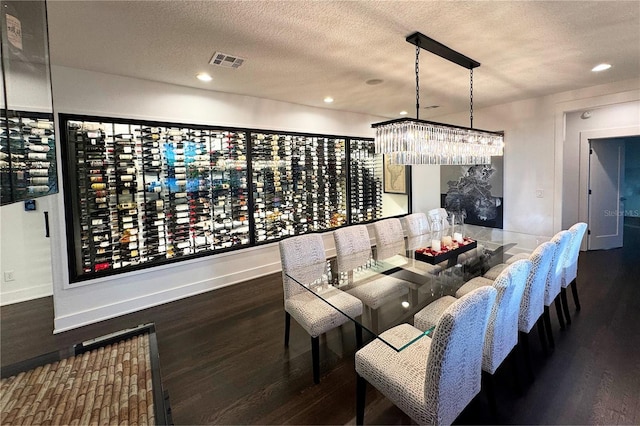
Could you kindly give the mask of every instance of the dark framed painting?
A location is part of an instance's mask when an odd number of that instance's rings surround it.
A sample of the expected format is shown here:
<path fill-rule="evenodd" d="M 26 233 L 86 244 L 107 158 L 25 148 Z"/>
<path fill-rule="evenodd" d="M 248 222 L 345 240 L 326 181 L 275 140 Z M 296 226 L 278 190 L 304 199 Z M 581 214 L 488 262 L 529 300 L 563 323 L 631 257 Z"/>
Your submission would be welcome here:
<path fill-rule="evenodd" d="M 491 157 L 491 164 L 456 166 L 441 166 L 440 170 L 441 176 L 441 206 L 449 211 L 462 213 L 465 218 L 465 223 L 497 228 L 503 228 L 503 156 Z"/>
<path fill-rule="evenodd" d="M 383 162 L 383 190 L 385 193 L 404 194 L 408 194 L 408 175 L 407 170 L 408 166 L 394 164 L 390 164 L 388 155 L 384 155 Z"/>

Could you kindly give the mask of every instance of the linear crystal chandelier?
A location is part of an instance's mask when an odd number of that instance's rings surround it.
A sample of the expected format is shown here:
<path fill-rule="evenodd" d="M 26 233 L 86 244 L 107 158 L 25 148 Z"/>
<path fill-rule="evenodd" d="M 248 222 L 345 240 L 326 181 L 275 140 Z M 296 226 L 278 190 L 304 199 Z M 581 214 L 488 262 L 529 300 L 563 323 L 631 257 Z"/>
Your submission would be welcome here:
<path fill-rule="evenodd" d="M 389 156 L 390 163 L 408 165 L 428 164 L 445 165 L 489 164 L 492 156 L 503 156 L 504 133 L 473 129 L 473 69 L 481 65 L 477 62 L 418 32 L 417 32 L 407 37 L 407 41 L 416 46 L 416 118 L 403 118 L 371 124 L 376 129 L 375 144 L 376 153 L 382 153 Z M 424 49 L 470 70 L 470 127 L 463 127 L 423 120 L 419 120 L 419 57 L 420 49 Z"/>

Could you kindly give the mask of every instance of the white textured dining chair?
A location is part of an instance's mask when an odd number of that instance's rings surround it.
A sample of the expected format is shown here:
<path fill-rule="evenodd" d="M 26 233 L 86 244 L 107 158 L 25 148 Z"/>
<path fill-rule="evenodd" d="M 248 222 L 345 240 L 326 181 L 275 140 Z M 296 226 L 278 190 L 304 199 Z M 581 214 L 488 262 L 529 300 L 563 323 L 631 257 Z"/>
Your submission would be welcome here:
<path fill-rule="evenodd" d="M 401 222 L 398 218 L 390 218 L 378 221 L 373 224 L 376 241 L 376 260 L 380 261 L 391 258 L 398 255 L 404 255 L 406 252 L 406 245 Z M 408 265 L 403 265 L 403 268 L 412 272 L 419 274 L 429 273 L 430 274 L 438 274 L 443 268 L 439 265 L 433 265 L 423 262 L 415 262 L 414 266 Z M 410 287 L 416 287 L 409 284 Z"/>
<path fill-rule="evenodd" d="M 409 238 L 427 234 L 430 232 L 429 222 L 425 213 L 413 213 L 403 217 L 402 219 L 407 237 Z"/>
<path fill-rule="evenodd" d="M 544 319 L 545 329 L 550 347 L 553 349 L 555 346 L 551 324 L 550 315 L 550 307 L 552 303 L 555 304 L 556 311 L 561 330 L 565 330 L 565 324 L 562 310 L 560 297 L 564 267 L 565 266 L 571 239 L 571 232 L 564 230 L 555 234 L 551 241 L 556 247 L 546 284 L 544 302 Z M 517 254 L 508 259 L 505 263 L 509 264 L 524 258 L 528 258 L 527 254 Z"/>
<path fill-rule="evenodd" d="M 326 273 L 325 252 L 321 234 L 310 234 L 288 238 L 279 242 L 283 282 L 285 317 L 285 346 L 288 347 L 290 331 L 290 320 L 292 316 L 311 336 L 314 383 L 319 383 L 319 336 L 330 330 L 350 321 L 349 317 L 354 319 L 362 314 L 363 308 L 362 302 L 358 298 L 337 289 L 332 289 L 330 294 L 323 294 L 325 301 L 321 299 L 307 289 L 302 285 L 308 285 L 321 278 Z M 362 342 L 362 330 L 355 322 L 358 347 Z M 295 277 L 295 282 L 290 276 Z"/>
<path fill-rule="evenodd" d="M 482 369 L 487 379 L 488 393 L 492 411 L 496 413 L 497 409 L 494 392 L 493 375 L 516 345 L 518 340 L 518 322 L 520 306 L 528 275 L 532 266 L 531 261 L 523 259 L 510 265 L 493 281 L 480 277 L 473 279 L 461 287 L 456 294 L 457 297 L 462 297 L 479 288 L 491 286 L 497 290 L 497 297 L 489 318 L 483 353 Z M 435 324 L 442 313 L 446 308 L 455 302 L 456 298 L 447 295 L 433 302 L 414 315 L 414 326 L 421 330 L 427 330 Z M 516 358 L 512 357 L 515 363 Z"/>
<path fill-rule="evenodd" d="M 363 424 L 367 381 L 375 387 L 418 424 L 451 424 L 475 396 L 481 391 L 481 376 L 482 352 L 489 314 L 496 298 L 496 290 L 490 287 L 484 287 L 461 298 L 447 308 L 438 320 L 430 337 L 424 336 L 399 352 L 377 338 L 356 353 L 355 366 L 358 375 L 356 424 Z M 402 324 L 382 333 L 381 338 L 399 345 L 419 337 L 423 332 L 408 324 Z"/>
<path fill-rule="evenodd" d="M 544 307 L 544 297 L 547 278 L 551 267 L 556 247 L 554 243 L 546 242 L 539 245 L 530 255 L 529 260 L 533 263 L 527 280 L 520 307 L 518 326 L 520 340 L 524 346 L 525 354 L 529 376 L 533 376 L 531 366 L 528 336 L 534 325 L 537 323 L 540 342 L 546 355 L 548 351 L 543 319 Z M 489 270 L 483 277 L 494 280 L 509 264 L 499 264 Z"/>
<path fill-rule="evenodd" d="M 571 286 L 574 301 L 577 311 L 581 310 L 577 289 L 578 259 L 583 238 L 587 229 L 587 223 L 580 222 L 575 224 L 568 230 L 572 235 L 567 254 L 566 260 L 563 270 L 561 288 L 561 299 L 567 324 L 571 324 L 571 320 L 566 293 L 566 288 Z"/>
<path fill-rule="evenodd" d="M 442 231 L 448 228 L 450 224 L 447 219 L 448 215 L 445 209 L 441 208 L 436 208 L 428 211 L 427 213 L 430 225 L 431 231 Z"/>
<path fill-rule="evenodd" d="M 338 229 L 333 232 L 336 250 L 337 274 L 350 273 L 358 268 L 364 267 L 372 261 L 372 255 L 370 237 L 366 225 L 354 225 Z M 373 324 L 374 332 L 377 332 L 377 309 L 391 298 L 400 298 L 408 293 L 405 281 L 389 276 L 382 276 L 345 291 L 361 300 L 371 310 L 370 314 Z"/>
<path fill-rule="evenodd" d="M 555 244 L 556 248 L 554 252 L 554 256 L 548 276 L 545 288 L 544 311 L 544 315 L 545 327 L 549 344 L 552 349 L 555 347 L 551 325 L 549 307 L 554 302 L 559 323 L 563 331 L 565 327 L 560 300 L 560 295 L 564 265 L 566 262 L 567 251 L 571 238 L 571 233 L 565 230 L 559 232 L 552 238 L 551 242 Z"/>

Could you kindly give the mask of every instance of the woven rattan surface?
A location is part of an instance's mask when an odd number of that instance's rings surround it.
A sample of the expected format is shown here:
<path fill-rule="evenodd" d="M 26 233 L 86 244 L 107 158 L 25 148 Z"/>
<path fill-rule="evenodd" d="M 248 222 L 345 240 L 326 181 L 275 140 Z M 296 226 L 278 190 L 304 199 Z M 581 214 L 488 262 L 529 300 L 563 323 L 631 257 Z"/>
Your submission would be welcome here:
<path fill-rule="evenodd" d="M 149 334 L 143 334 L 30 370 L 2 380 L 0 390 L 0 425 L 17 424 L 88 425 L 95 424 L 132 424 L 146 425 L 155 423 L 154 414 L 152 382 L 152 372 L 149 345 Z"/>

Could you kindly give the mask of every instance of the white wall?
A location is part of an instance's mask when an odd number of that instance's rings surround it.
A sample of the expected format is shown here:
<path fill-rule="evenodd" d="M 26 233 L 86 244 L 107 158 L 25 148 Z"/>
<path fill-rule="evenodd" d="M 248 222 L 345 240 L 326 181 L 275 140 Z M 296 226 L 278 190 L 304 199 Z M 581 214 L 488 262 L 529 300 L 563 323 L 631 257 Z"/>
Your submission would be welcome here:
<path fill-rule="evenodd" d="M 51 255 L 50 242 L 45 236 L 44 211 L 49 211 L 49 202 L 52 196 L 36 198 L 36 211 L 24 212 L 24 202 L 18 202 L 0 207 L 0 269 L 3 275 L 0 284 L 0 305 L 4 305 L 51 295 L 52 289 Z M 14 281 L 6 281 L 4 273 L 13 271 Z"/>
<path fill-rule="evenodd" d="M 474 110 L 474 127 L 487 130 L 505 130 L 504 181 L 504 229 L 538 235 L 552 235 L 561 228 L 563 207 L 573 203 L 573 193 L 563 193 L 563 169 L 578 167 L 573 158 L 564 158 L 564 116 L 566 112 L 636 101 L 640 99 L 640 78 L 616 83 L 598 86 Z M 439 205 L 439 194 L 419 194 L 414 186 L 413 205 Z M 432 120 L 459 125 L 468 126 L 468 112 L 431 118 Z M 539 189 L 543 191 L 543 198 L 537 198 L 535 192 Z M 439 175 L 432 174 L 438 181 L 436 187 L 440 188 Z M 577 171 L 568 172 L 573 176 Z M 569 199 L 563 200 L 564 195 Z"/>
<path fill-rule="evenodd" d="M 213 92 L 118 76 L 55 66 L 51 69 L 56 113 L 68 113 L 157 120 L 188 123 L 223 125 L 278 130 L 335 134 L 360 137 L 373 137 L 371 123 L 381 121 L 381 117 L 295 105 L 263 99 Z M 53 257 L 55 328 L 58 332 L 246 280 L 280 270 L 278 244 L 273 244 L 132 272 L 79 284 L 69 285 L 64 219 L 63 195 L 59 194 L 56 198 L 57 212 L 52 228 L 54 243 Z M 333 243 L 331 234 L 324 234 L 328 255 L 332 255 Z"/>

